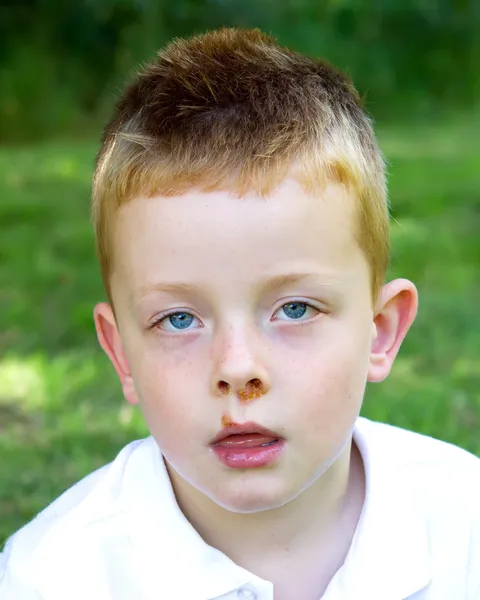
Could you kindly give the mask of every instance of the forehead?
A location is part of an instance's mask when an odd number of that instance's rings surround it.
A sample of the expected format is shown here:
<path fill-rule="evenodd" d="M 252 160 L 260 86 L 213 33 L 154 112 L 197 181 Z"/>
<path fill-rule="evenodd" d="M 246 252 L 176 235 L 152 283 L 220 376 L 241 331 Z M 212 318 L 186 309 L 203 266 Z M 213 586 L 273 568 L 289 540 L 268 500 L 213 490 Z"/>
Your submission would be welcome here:
<path fill-rule="evenodd" d="M 116 224 L 114 242 L 115 249 L 113 278 L 132 288 L 137 288 L 155 284 L 157 280 L 179 281 L 205 278 L 253 280 L 264 273 L 305 270 L 328 273 L 333 276 L 359 267 L 363 261 L 354 235 L 356 198 L 340 184 L 328 184 L 319 194 L 309 194 L 293 180 L 287 180 L 266 199 L 253 194 L 236 197 L 226 192 L 203 192 L 191 191 L 179 197 L 158 197 L 134 200 L 120 210 Z"/>

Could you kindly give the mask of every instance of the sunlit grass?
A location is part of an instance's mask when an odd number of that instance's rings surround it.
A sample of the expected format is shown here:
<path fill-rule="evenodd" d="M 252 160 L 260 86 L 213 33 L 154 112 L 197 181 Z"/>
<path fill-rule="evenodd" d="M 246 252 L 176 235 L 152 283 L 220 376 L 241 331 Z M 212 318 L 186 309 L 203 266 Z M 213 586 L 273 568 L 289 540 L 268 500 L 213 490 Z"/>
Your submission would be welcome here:
<path fill-rule="evenodd" d="M 16 149 L 0 148 L 0 542 L 72 483 L 113 458 L 124 443 L 148 433 L 138 411 L 125 403 L 113 370 L 98 347 L 92 321 L 93 304 L 104 297 L 93 249 L 93 239 L 89 218 L 89 196 L 95 143 L 52 143 Z M 386 382 L 368 387 L 363 414 L 451 441 L 480 455 L 480 282 L 478 276 L 480 261 L 480 152 L 473 127 L 458 123 L 440 128 L 393 128 L 380 134 L 389 163 L 393 217 L 391 277 L 403 276 L 414 280 L 420 292 L 420 313 Z"/>

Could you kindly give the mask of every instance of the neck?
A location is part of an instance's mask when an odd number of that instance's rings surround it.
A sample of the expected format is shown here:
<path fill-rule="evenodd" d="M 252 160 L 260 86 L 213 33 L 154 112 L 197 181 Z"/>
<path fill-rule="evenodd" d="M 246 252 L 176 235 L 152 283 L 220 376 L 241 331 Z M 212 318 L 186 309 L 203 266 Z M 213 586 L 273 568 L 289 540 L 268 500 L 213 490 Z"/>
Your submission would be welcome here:
<path fill-rule="evenodd" d="M 343 563 L 347 553 L 357 525 L 364 499 L 364 477 L 362 459 L 355 445 L 350 443 L 335 463 L 310 486 L 285 505 L 271 510 L 248 514 L 235 513 L 222 508 L 182 479 L 167 465 L 180 508 L 187 518 L 207 543 L 223 552 L 235 562 L 247 569 L 252 570 L 259 576 L 274 579 L 274 565 L 282 566 L 282 557 L 288 557 L 289 565 L 297 559 L 300 566 L 311 560 L 316 564 L 316 572 L 322 564 L 329 579 Z"/>

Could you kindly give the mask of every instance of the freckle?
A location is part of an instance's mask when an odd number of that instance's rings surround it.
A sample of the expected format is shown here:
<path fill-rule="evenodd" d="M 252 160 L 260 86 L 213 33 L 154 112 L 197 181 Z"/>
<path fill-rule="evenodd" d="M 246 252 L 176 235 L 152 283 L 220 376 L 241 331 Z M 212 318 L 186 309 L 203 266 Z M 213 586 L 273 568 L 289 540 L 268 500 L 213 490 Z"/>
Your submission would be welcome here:
<path fill-rule="evenodd" d="M 261 381 L 257 379 L 255 379 L 248 383 L 245 389 L 238 392 L 239 399 L 243 403 L 247 403 L 262 396 L 263 394 L 263 387 Z"/>
<path fill-rule="evenodd" d="M 230 416 L 228 415 L 223 415 L 221 419 L 221 423 L 222 427 L 229 427 L 233 425 L 233 422 Z"/>

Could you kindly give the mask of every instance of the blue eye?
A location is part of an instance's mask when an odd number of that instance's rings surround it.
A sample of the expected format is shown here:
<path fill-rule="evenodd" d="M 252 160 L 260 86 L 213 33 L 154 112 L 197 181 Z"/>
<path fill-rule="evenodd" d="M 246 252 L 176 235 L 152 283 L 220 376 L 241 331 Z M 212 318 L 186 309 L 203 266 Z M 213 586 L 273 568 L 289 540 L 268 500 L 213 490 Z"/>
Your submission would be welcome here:
<path fill-rule="evenodd" d="M 276 319 L 286 321 L 304 321 L 320 312 L 320 310 L 305 302 L 289 302 L 280 307 L 276 313 Z M 152 326 L 166 331 L 175 332 L 195 329 L 192 325 L 197 318 L 189 312 L 180 311 L 163 317 L 157 320 Z"/>
<path fill-rule="evenodd" d="M 166 316 L 159 320 L 155 325 L 167 331 L 179 331 L 189 329 L 195 318 L 192 314 L 185 312 L 178 312 Z"/>
<path fill-rule="evenodd" d="M 307 318 L 314 316 L 320 312 L 319 310 L 312 306 L 304 302 L 291 302 L 284 304 L 277 312 L 277 319 L 286 321 L 293 320 L 307 320 L 303 318 L 307 313 Z M 282 312 L 286 318 L 279 317 Z"/>
<path fill-rule="evenodd" d="M 294 302 L 286 304 L 282 307 L 284 314 L 290 318 L 294 319 L 298 319 L 302 317 L 306 313 L 307 307 L 306 303 L 298 302 Z"/>
<path fill-rule="evenodd" d="M 193 321 L 193 315 L 186 313 L 178 313 L 168 317 L 168 321 L 172 324 L 173 327 L 180 329 L 185 329 L 189 327 Z"/>

